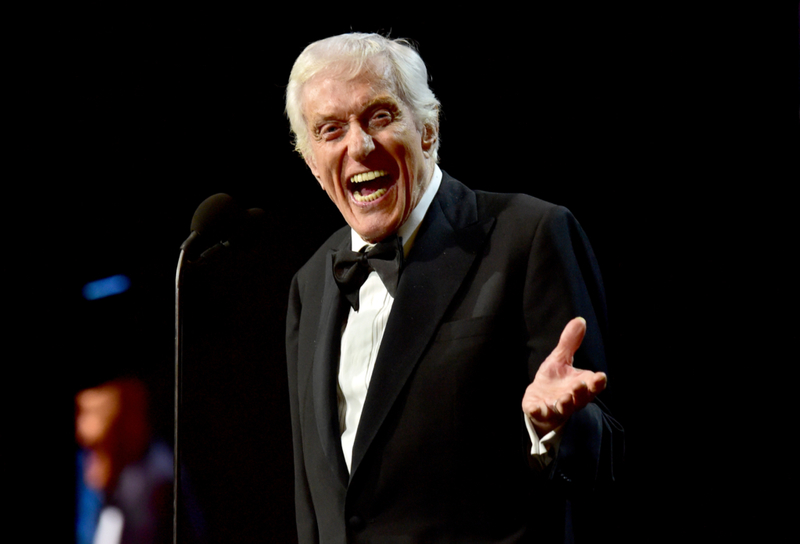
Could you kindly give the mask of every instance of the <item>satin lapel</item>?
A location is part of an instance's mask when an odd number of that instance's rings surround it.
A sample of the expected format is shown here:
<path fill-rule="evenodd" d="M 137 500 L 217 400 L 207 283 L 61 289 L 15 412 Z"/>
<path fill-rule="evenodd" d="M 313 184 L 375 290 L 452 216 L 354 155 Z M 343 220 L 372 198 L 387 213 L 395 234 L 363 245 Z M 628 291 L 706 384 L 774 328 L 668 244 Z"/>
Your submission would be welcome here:
<path fill-rule="evenodd" d="M 452 183 L 443 194 L 444 185 L 430 207 L 402 273 L 395 302 L 382 340 L 354 444 L 351 479 L 392 406 L 434 335 L 445 312 L 471 266 L 494 222 L 493 218 L 478 223 L 474 194 L 459 183 L 455 188 Z"/>
<path fill-rule="evenodd" d="M 347 307 L 331 273 L 326 273 L 319 328 L 317 335 L 317 344 L 313 364 L 313 396 L 316 421 L 323 450 L 331 465 L 332 469 L 346 487 L 348 473 L 341 446 L 336 386 L 341 335 L 341 329 L 344 313 Z M 327 258 L 327 262 L 332 266 L 332 249 Z M 349 248 L 349 234 L 345 242 Z"/>

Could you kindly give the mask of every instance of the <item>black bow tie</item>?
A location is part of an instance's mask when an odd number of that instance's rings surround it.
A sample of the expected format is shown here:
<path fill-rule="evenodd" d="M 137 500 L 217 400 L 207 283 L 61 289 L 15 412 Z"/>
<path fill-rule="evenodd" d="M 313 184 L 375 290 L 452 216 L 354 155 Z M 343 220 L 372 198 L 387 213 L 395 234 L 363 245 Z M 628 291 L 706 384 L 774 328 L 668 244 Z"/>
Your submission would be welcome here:
<path fill-rule="evenodd" d="M 401 239 L 394 234 L 369 249 L 365 246 L 358 253 L 344 248 L 336 252 L 333 259 L 333 274 L 339 288 L 355 310 L 359 310 L 359 290 L 372 270 L 376 271 L 388 292 L 394 297 L 396 292 L 403 261 L 403 251 Z"/>

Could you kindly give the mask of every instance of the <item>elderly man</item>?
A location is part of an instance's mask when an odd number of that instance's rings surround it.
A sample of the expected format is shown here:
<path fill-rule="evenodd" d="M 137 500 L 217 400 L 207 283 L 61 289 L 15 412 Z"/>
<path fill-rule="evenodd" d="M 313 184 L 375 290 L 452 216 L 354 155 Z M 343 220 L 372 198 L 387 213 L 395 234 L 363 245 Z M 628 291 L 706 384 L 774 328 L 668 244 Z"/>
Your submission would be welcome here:
<path fill-rule="evenodd" d="M 547 542 L 572 539 L 572 504 L 614 477 L 614 455 L 620 452 L 622 431 L 595 397 L 606 385 L 603 339 L 605 310 L 601 283 L 588 241 L 569 211 L 528 196 L 473 192 L 437 167 L 439 103 L 427 85 L 427 67 L 407 42 L 374 35 L 345 34 L 310 44 L 295 62 L 288 87 L 286 108 L 300 154 L 349 225 L 334 234 L 295 276 L 291 290 L 287 326 L 287 353 L 294 443 L 297 523 L 300 543 L 391 542 Z"/>

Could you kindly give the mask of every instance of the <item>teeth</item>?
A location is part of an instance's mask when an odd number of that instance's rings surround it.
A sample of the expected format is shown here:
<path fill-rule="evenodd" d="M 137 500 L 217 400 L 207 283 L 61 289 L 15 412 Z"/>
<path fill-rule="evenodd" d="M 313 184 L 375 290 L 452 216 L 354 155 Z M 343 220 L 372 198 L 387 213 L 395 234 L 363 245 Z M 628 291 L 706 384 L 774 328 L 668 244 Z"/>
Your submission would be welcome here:
<path fill-rule="evenodd" d="M 361 202 L 370 202 L 379 198 L 384 195 L 388 190 L 384 188 L 381 188 L 367 196 L 362 196 L 358 190 L 353 193 L 356 201 Z"/>
<path fill-rule="evenodd" d="M 360 183 L 368 181 L 384 176 L 388 175 L 388 172 L 384 170 L 379 170 L 375 171 L 371 171 L 355 175 L 349 180 L 353 183 Z"/>

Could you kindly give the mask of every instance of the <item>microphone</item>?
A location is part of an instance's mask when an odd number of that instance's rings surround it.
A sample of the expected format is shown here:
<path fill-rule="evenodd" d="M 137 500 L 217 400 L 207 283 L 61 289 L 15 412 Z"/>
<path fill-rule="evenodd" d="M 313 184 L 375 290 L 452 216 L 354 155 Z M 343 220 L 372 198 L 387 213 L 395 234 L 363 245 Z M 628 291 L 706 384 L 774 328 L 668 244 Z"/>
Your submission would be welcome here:
<path fill-rule="evenodd" d="M 218 193 L 207 198 L 199 205 L 194 214 L 191 223 L 189 236 L 179 248 L 188 252 L 189 247 L 195 243 L 198 238 L 202 238 L 208 246 L 210 240 L 220 240 L 230 224 L 236 223 L 241 210 L 233 198 L 223 193 Z"/>
<path fill-rule="evenodd" d="M 191 234 L 181 246 L 181 250 L 186 250 L 188 258 L 188 247 L 199 244 L 204 251 L 197 250 L 193 252 L 190 261 L 198 261 L 208 257 L 223 248 L 229 247 L 231 240 L 248 241 L 254 234 L 265 231 L 266 215 L 263 210 L 256 208 L 245 210 L 230 195 L 219 193 L 209 197 L 200 204 L 193 216 L 191 224 Z"/>
<path fill-rule="evenodd" d="M 266 214 L 264 210 L 259 208 L 251 208 L 246 211 L 245 220 L 241 234 L 245 240 L 249 241 L 260 235 L 266 234 L 269 227 Z"/>
<path fill-rule="evenodd" d="M 200 204 L 192 218 L 190 236 L 181 244 L 175 279 L 175 365 L 173 468 L 173 544 L 178 543 L 178 518 L 181 482 L 181 452 L 179 434 L 183 356 L 183 326 L 180 294 L 182 279 L 182 272 L 185 261 L 189 261 L 189 246 L 196 246 L 192 254 L 198 254 L 200 248 L 209 248 L 199 254 L 198 261 L 230 245 L 230 240 L 235 238 L 239 242 L 247 242 L 258 235 L 267 232 L 265 211 L 257 208 L 246 210 L 240 207 L 232 197 L 222 192 L 209 197 Z"/>

